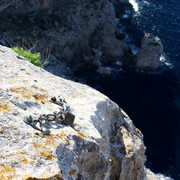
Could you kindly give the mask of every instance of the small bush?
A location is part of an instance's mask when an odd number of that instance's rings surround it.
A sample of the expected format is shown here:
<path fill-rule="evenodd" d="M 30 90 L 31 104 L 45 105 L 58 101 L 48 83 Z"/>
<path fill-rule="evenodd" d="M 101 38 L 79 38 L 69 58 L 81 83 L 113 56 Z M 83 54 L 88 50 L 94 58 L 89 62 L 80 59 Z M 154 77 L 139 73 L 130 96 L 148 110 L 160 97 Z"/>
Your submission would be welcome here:
<path fill-rule="evenodd" d="M 12 49 L 17 53 L 22 56 L 29 60 L 31 63 L 37 66 L 42 66 L 42 62 L 40 61 L 41 57 L 41 54 L 39 53 L 33 53 L 29 50 L 25 50 L 21 47 L 13 47 Z"/>

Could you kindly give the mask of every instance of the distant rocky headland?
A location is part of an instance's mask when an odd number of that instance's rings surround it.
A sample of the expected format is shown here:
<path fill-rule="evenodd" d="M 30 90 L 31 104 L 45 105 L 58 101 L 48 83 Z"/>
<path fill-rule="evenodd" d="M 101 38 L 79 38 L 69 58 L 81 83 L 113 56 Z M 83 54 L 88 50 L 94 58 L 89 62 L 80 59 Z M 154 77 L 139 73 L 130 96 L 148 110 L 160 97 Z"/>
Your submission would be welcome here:
<path fill-rule="evenodd" d="M 0 2 L 0 18 L 1 22 L 0 27 L 0 41 L 1 45 L 12 46 L 19 46 L 31 49 L 34 46 L 34 51 L 38 51 L 46 57 L 46 51 L 49 50 L 51 55 L 50 56 L 48 65 L 44 68 L 51 72 L 62 77 L 71 77 L 75 74 L 82 72 L 96 73 L 106 75 L 111 75 L 112 71 L 112 67 L 116 67 L 116 61 L 126 61 L 140 69 L 147 70 L 157 70 L 160 65 L 159 58 L 163 51 L 162 43 L 154 37 L 148 36 L 143 39 L 141 51 L 134 57 L 128 45 L 123 42 L 123 34 L 119 33 L 115 19 L 122 16 L 125 10 L 132 9 L 132 6 L 128 0 L 87 0 L 89 1 L 80 0 L 76 1 L 70 0 L 65 1 L 61 0 L 36 0 L 32 1 L 28 0 L 23 1 L 13 0 L 8 0 Z"/>

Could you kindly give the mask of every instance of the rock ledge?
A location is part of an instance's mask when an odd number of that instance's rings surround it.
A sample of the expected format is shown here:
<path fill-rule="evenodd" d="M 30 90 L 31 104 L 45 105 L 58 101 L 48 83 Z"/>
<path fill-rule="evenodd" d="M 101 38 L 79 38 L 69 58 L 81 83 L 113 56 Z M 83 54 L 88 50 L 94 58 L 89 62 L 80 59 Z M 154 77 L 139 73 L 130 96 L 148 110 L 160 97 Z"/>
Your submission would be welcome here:
<path fill-rule="evenodd" d="M 99 92 L 85 85 L 79 84 L 53 75 L 40 68 L 35 66 L 25 59 L 19 56 L 12 50 L 6 47 L 0 46 L 0 126 L 0 135 L 1 141 L 0 146 L 1 150 L 0 155 L 1 159 L 0 168 L 0 179 L 10 179 L 14 180 L 27 179 L 103 179 L 143 180 L 148 178 L 144 167 L 145 157 L 145 147 L 143 143 L 143 135 L 133 124 L 131 120 L 121 108 L 107 97 Z M 64 96 L 66 101 L 70 107 L 70 112 L 75 115 L 74 127 L 54 122 L 44 123 L 44 127 L 50 131 L 50 135 L 44 135 L 28 124 L 24 123 L 23 118 L 30 115 L 35 116 L 52 113 L 59 110 L 59 106 L 49 101 L 50 98 L 59 95 Z"/>

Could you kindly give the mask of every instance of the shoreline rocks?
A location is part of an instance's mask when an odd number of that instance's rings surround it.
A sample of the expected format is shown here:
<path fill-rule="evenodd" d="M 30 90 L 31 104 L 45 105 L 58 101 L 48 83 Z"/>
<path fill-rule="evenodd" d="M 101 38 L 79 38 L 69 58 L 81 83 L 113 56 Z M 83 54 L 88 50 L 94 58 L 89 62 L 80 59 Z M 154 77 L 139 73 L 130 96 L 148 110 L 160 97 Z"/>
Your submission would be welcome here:
<path fill-rule="evenodd" d="M 163 52 L 163 46 L 159 38 L 158 37 L 154 37 L 152 34 L 148 33 L 146 33 L 143 39 L 141 44 L 141 48 L 139 52 L 136 54 L 135 61 L 135 65 L 138 69 L 145 70 L 158 70 L 160 66 L 160 57 L 162 56 Z"/>
<path fill-rule="evenodd" d="M 117 26 L 115 19 L 119 15 L 118 9 L 123 14 L 123 10 L 131 8 L 128 0 L 105 0 L 93 1 L 89 0 L 85 2 L 81 0 L 76 2 L 67 1 L 67 2 L 54 0 L 34 1 L 26 3 L 22 2 L 18 3 L 12 0 L 5 3 L 10 3 L 11 5 L 0 3 L 0 9 L 4 9 L 0 13 L 0 18 L 1 22 L 0 29 L 0 44 L 8 46 L 21 46 L 30 49 L 34 46 L 36 47 L 32 50 L 41 52 L 43 58 L 47 58 L 46 49 L 50 50 L 49 62 L 46 66 L 45 69 L 56 75 L 67 78 L 72 78 L 75 72 L 83 71 L 85 66 L 87 71 L 92 72 L 97 72 L 103 75 L 109 75 L 110 72 L 99 70 L 103 67 L 111 65 L 111 61 L 122 61 L 126 60 L 130 62 L 132 61 L 131 51 L 128 45 L 116 38 Z M 143 37 L 141 49 L 137 54 L 133 60 L 136 68 L 146 70 L 156 70 L 159 68 L 160 64 L 159 58 L 162 53 L 163 49 L 162 45 L 159 39 L 155 37 L 150 37 L 148 34 Z M 129 7 L 125 6 L 129 3 Z M 159 43 L 159 47 L 155 45 Z M 7 5 L 7 8 L 2 8 Z"/>
<path fill-rule="evenodd" d="M 124 43 L 118 40 L 115 35 L 117 29 L 117 25 L 115 20 L 116 16 L 114 7 L 112 3 L 119 3 L 114 1 L 111 3 L 109 0 L 104 0 L 94 1 L 90 0 L 86 1 L 81 0 L 77 1 L 59 1 L 55 0 L 31 1 L 27 1 L 27 3 L 20 1 L 10 0 L 12 4 L 5 9 L 0 14 L 1 25 L 0 26 L 1 42 L 5 42 L 6 46 L 10 44 L 13 46 L 19 45 L 20 46 L 25 46 L 26 48 L 30 48 L 37 42 L 35 49 L 43 54 L 46 48 L 51 49 L 50 66 L 48 64 L 46 69 L 52 72 L 54 67 L 57 69 L 53 61 L 57 62 L 60 61 L 60 66 L 64 65 L 71 69 L 72 73 L 78 71 L 85 66 L 90 71 L 93 69 L 97 69 L 102 66 L 106 66 L 110 59 L 123 59 L 124 55 L 128 54 L 128 46 Z M 6 4 L 0 4 L 0 7 L 4 7 Z M 101 52 L 101 55 L 93 52 Z M 119 5 L 123 7 L 124 2 Z M 61 71 L 58 76 L 62 76 Z"/>

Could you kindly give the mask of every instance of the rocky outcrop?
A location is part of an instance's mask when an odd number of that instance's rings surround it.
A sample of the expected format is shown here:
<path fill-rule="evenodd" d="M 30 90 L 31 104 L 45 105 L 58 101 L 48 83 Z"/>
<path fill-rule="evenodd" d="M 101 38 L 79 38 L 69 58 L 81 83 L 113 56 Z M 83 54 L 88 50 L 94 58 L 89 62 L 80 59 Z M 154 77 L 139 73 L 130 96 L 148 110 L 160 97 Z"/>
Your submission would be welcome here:
<path fill-rule="evenodd" d="M 135 59 L 135 63 L 137 68 L 143 70 L 155 70 L 159 69 L 160 65 L 160 58 L 163 52 L 163 46 L 158 37 L 154 37 L 152 34 L 148 33 L 144 35 L 144 37 L 141 44 L 141 48 L 139 52 L 137 54 Z"/>
<path fill-rule="evenodd" d="M 68 0 L 66 2 L 62 0 L 40 0 L 42 1 L 36 0 L 31 1 L 29 0 L 23 0 L 25 1 L 17 0 L 2 0 L 0 3 L 0 12 L 2 12 L 4 13 L 0 15 L 3 16 L 5 16 L 14 14 L 15 15 L 19 14 L 23 14 L 34 11 L 42 9 L 50 9 L 52 10 L 61 8 L 66 7 L 70 5 L 75 5 L 77 2 L 78 1 Z M 110 2 L 116 6 L 119 6 L 122 11 L 129 8 L 130 10 L 132 7 L 132 6 L 129 2 L 129 0 L 110 0 Z M 99 2 L 96 0 L 91 0 L 90 2 L 95 4 Z M 84 3 L 83 0 L 79 0 L 80 3 Z"/>
<path fill-rule="evenodd" d="M 142 180 L 147 178 L 146 170 L 144 166 L 145 158 L 145 147 L 143 143 L 143 136 L 139 130 L 134 126 L 131 120 L 126 113 L 107 97 L 90 87 L 57 77 L 42 69 L 33 65 L 27 60 L 17 54 L 12 50 L 6 47 L 0 46 L 0 121 L 0 135 L 1 141 L 0 146 L 1 150 L 0 155 L 1 159 L 0 168 L 0 179 L 96 179 L 107 179 Z M 58 116 L 52 121 L 43 120 L 43 118 L 51 117 L 57 114 L 58 111 L 62 111 L 61 103 L 57 104 L 53 103 L 59 95 L 63 96 L 70 107 L 67 111 L 75 116 L 74 126 L 64 125 Z M 39 117 L 39 123 L 41 119 L 41 124 L 42 132 L 36 126 L 35 120 L 28 123 L 22 119 L 30 117 Z"/>
<path fill-rule="evenodd" d="M 106 66 L 111 60 L 120 59 L 128 52 L 128 46 L 122 42 L 116 39 L 115 34 L 117 27 L 115 20 L 115 12 L 114 7 L 109 0 L 88 0 L 86 1 L 82 0 L 74 1 L 70 0 L 66 1 L 62 0 L 46 0 L 38 1 L 40 0 L 26 1 L 10 0 L 1 2 L 0 7 L 1 24 L 0 27 L 0 37 L 2 45 L 9 45 L 7 44 L 23 46 L 30 49 L 35 43 L 36 45 L 35 50 L 44 54 L 46 49 L 50 49 L 51 53 L 49 66 L 47 70 L 52 71 L 56 66 L 54 62 L 60 61 L 65 65 L 69 67 L 74 71 L 78 71 L 84 67 L 91 69 L 95 72 L 99 68 Z M 60 71 L 58 75 L 63 76 Z"/>
<path fill-rule="evenodd" d="M 4 0 L 0 2 L 0 44 L 8 46 L 19 46 L 41 52 L 42 56 L 42 60 L 49 58 L 49 62 L 46 66 L 45 69 L 54 74 L 71 80 L 74 77 L 74 73 L 79 74 L 88 73 L 91 78 L 94 74 L 98 73 L 102 75 L 111 75 L 113 68 L 110 70 L 109 66 L 113 66 L 114 62 L 126 60 L 130 62 L 132 61 L 132 53 L 128 46 L 124 43 L 116 38 L 118 33 L 115 18 L 120 17 L 124 14 L 124 10 L 132 9 L 132 7 L 128 0 L 80 0 L 76 1 L 70 0 L 65 1 L 63 0 L 35 0 L 31 1 L 27 0 L 22 1 L 18 0 Z M 147 33 L 143 39 L 141 49 L 136 56 L 133 62 L 138 69 L 149 70 L 157 70 L 160 66 L 159 58 L 163 52 L 163 47 L 159 39 L 148 34 Z M 50 51 L 50 56 L 47 55 Z"/>

